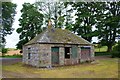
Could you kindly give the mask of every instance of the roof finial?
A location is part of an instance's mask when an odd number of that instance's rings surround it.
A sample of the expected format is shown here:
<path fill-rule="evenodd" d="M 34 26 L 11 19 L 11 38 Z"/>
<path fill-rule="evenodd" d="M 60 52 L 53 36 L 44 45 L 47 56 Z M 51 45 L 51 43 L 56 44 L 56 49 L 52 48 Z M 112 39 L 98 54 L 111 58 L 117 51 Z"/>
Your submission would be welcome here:
<path fill-rule="evenodd" d="M 51 29 L 52 25 L 52 23 L 50 19 L 48 21 L 48 29 Z"/>

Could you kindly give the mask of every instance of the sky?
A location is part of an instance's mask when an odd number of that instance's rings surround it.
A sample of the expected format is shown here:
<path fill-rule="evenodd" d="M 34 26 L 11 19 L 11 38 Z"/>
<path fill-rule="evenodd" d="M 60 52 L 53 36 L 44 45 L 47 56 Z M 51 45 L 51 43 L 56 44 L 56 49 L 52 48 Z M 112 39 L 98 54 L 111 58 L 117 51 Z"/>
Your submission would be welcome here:
<path fill-rule="evenodd" d="M 12 2 L 17 4 L 17 6 L 16 10 L 17 14 L 16 13 L 15 18 L 12 28 L 13 26 L 14 30 L 12 34 L 11 35 L 7 35 L 6 38 L 6 46 L 4 47 L 9 48 L 16 48 L 16 45 L 19 41 L 19 35 L 16 31 L 16 29 L 20 27 L 19 25 L 19 21 L 18 21 L 21 15 L 20 9 L 21 11 L 22 7 L 22 4 L 26 2 L 33 3 L 36 1 L 34 0 L 12 0 Z M 94 41 L 92 42 L 97 42 L 98 41 L 96 37 L 95 36 L 92 40 Z"/>

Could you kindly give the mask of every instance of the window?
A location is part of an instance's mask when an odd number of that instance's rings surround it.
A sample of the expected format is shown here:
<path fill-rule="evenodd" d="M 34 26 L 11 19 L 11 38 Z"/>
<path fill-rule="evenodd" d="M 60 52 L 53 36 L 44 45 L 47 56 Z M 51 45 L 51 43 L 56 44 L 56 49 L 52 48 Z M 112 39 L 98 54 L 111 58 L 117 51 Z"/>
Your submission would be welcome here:
<path fill-rule="evenodd" d="M 31 48 L 29 46 L 28 51 L 31 52 Z"/>
<path fill-rule="evenodd" d="M 68 58 L 69 60 L 70 56 L 70 47 L 65 47 L 65 58 Z"/>
<path fill-rule="evenodd" d="M 28 50 L 32 49 L 30 48 L 29 46 Z"/>
<path fill-rule="evenodd" d="M 30 59 L 31 55 L 31 53 L 28 53 L 28 59 Z"/>

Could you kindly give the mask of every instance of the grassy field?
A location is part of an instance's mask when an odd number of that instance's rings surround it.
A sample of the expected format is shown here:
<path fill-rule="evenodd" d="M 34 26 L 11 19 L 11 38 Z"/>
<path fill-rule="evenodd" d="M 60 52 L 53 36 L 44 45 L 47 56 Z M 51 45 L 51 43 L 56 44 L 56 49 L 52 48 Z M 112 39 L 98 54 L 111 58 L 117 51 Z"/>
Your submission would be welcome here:
<path fill-rule="evenodd" d="M 5 66 L 3 66 L 3 74 L 8 77 L 11 78 L 9 77 L 13 78 L 15 77 L 34 78 L 118 78 L 118 59 L 116 58 L 107 58 L 109 59 L 104 59 L 96 60 L 96 63 L 86 63 L 74 66 L 70 66 L 58 67 L 50 69 L 40 68 L 36 68 L 28 66 L 23 66 L 22 63 L 18 63 L 13 65 Z"/>
<path fill-rule="evenodd" d="M 95 56 L 100 56 L 111 55 L 111 53 L 107 52 L 107 46 L 102 46 L 101 48 L 95 47 Z"/>
<path fill-rule="evenodd" d="M 21 63 L 20 62 L 16 64 L 10 65 L 5 66 L 5 65 L 2 67 L 3 73 L 4 76 L 10 78 L 118 78 L 118 59 L 116 58 L 105 58 L 103 59 L 97 59 L 95 63 L 91 64 L 92 63 L 86 63 L 74 66 L 70 66 L 58 67 L 50 69 L 42 68 L 36 68 L 28 66 L 26 66 Z M 106 52 L 108 47 L 104 46 L 100 48 L 95 48 L 95 53 L 96 51 L 95 55 L 98 56 L 105 55 L 109 55 L 111 54 Z M 12 58 L 14 57 L 12 56 L 11 56 Z M 9 55 L 8 57 L 10 57 Z"/>
<path fill-rule="evenodd" d="M 95 46 L 95 52 L 106 52 L 107 50 L 107 46 L 103 46 L 100 48 L 96 48 Z"/>
<path fill-rule="evenodd" d="M 0 56 L 0 57 L 5 58 L 22 58 L 22 55 L 7 55 L 3 56 Z"/>

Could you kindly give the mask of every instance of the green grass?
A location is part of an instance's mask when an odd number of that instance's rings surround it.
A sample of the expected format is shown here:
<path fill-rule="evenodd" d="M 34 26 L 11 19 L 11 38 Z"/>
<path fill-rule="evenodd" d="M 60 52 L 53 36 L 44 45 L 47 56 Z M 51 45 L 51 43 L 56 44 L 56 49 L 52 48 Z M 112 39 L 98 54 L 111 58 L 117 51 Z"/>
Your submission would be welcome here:
<path fill-rule="evenodd" d="M 15 48 L 7 48 L 9 52 L 10 51 L 13 50 L 18 50 Z"/>
<path fill-rule="evenodd" d="M 102 46 L 101 48 L 95 47 L 95 56 L 100 56 L 111 55 L 111 53 L 107 52 L 107 46 Z"/>
<path fill-rule="evenodd" d="M 0 57 L 5 58 L 22 58 L 22 55 L 7 55 L 3 56 L 0 56 Z"/>
<path fill-rule="evenodd" d="M 95 52 L 95 56 L 100 56 L 111 55 L 111 53 L 107 52 Z"/>
<path fill-rule="evenodd" d="M 6 71 L 10 71 L 11 73 L 15 72 L 16 74 L 19 73 L 25 75 L 27 77 L 43 78 L 118 78 L 118 59 L 116 58 L 109 58 L 111 59 L 107 59 L 97 60 L 95 64 L 87 63 L 82 64 L 73 66 L 68 66 L 58 67 L 51 69 L 40 68 L 36 68 L 28 66 L 23 66 L 22 63 L 18 63 L 13 65 L 7 66 L 3 66 L 3 72 L 4 70 Z M 14 75 L 12 76 L 6 75 L 9 77 L 14 77 Z M 29 76 L 30 75 L 32 76 Z"/>
<path fill-rule="evenodd" d="M 100 48 L 96 48 L 95 46 L 95 52 L 106 52 L 107 50 L 107 46 L 103 46 Z"/>

